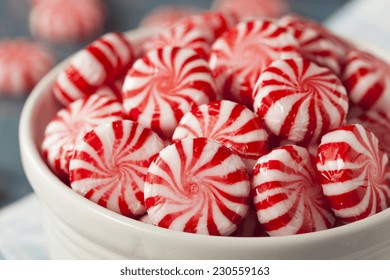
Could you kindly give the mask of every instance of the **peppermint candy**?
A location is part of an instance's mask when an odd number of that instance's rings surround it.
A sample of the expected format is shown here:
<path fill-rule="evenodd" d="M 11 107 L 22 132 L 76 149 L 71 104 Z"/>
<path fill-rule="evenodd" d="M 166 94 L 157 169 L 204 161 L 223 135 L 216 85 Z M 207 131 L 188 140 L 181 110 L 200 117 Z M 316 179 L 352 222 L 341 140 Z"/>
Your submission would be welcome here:
<path fill-rule="evenodd" d="M 390 105 L 390 66 L 378 58 L 368 53 L 358 50 L 352 50 L 347 55 L 345 59 L 343 75 L 342 75 L 345 86 L 349 94 L 351 101 L 355 104 L 366 110 L 387 111 Z"/>
<path fill-rule="evenodd" d="M 100 0 L 85 0 L 81 1 L 75 0 L 51 0 L 49 1 L 34 1 L 30 14 L 30 28 L 33 34 L 41 38 L 58 43 L 70 43 L 84 40 L 93 36 L 102 31 L 106 18 L 104 6 Z"/>
<path fill-rule="evenodd" d="M 267 69 L 265 69 L 259 77 L 254 92 L 254 109 L 257 115 L 261 118 L 268 129 L 275 135 L 301 145 L 306 145 L 317 142 L 321 136 L 330 130 L 338 127 L 344 122 L 348 109 L 348 97 L 346 91 L 339 78 L 327 68 L 321 67 L 309 60 L 298 58 L 293 59 L 273 61 Z"/>
<path fill-rule="evenodd" d="M 61 104 L 66 105 L 75 100 L 91 95 L 102 86 L 113 83 L 124 75 L 131 65 L 134 59 L 134 54 L 131 42 L 121 33 L 108 33 L 103 36 L 89 45 L 84 49 L 76 53 L 71 59 L 69 63 L 58 75 L 53 87 L 53 92 L 55 97 Z"/>
<path fill-rule="evenodd" d="M 134 218 L 145 214 L 144 199 L 143 191 L 145 178 L 150 164 L 164 147 L 161 139 L 149 129 L 145 128 L 134 122 L 125 120 L 101 125 L 88 132 L 77 145 L 69 166 L 70 172 L 70 182 L 72 189 L 79 193 L 90 200 L 106 208 L 125 216 Z"/>
<path fill-rule="evenodd" d="M 303 57 L 311 60 L 322 66 L 327 67 L 333 71 L 336 75 L 340 75 L 341 69 L 338 59 L 337 49 L 334 45 L 332 41 L 322 35 L 320 31 L 310 22 L 296 16 L 289 15 L 285 16 L 278 20 L 278 24 L 291 30 L 294 36 L 299 43 L 300 47 L 300 52 L 302 53 Z"/>
<path fill-rule="evenodd" d="M 277 59 L 285 59 L 300 56 L 298 50 L 298 43 L 286 29 L 277 25 L 269 20 L 252 20 L 242 22 L 223 34 L 212 46 L 210 57 L 209 64 L 217 83 L 218 90 L 223 93 L 223 98 L 238 102 L 252 109 L 252 92 L 257 79 L 260 73 L 273 61 Z"/>
<path fill-rule="evenodd" d="M 248 171 L 251 171 L 258 158 L 268 152 L 268 133 L 264 128 L 259 118 L 251 111 L 243 105 L 225 100 L 223 101 L 216 101 L 196 107 L 196 108 L 184 115 L 174 132 L 172 139 L 177 140 L 188 138 L 193 138 L 204 137 L 218 141 L 234 151 L 243 161 L 246 164 Z"/>
<path fill-rule="evenodd" d="M 175 128 L 183 115 L 191 110 L 197 105 L 203 104 L 215 99 L 216 94 L 214 82 L 210 71 L 207 62 L 191 49 L 180 48 L 168 46 L 148 53 L 142 58 L 136 61 L 126 76 L 123 88 L 123 105 L 126 112 L 132 120 L 136 121 L 144 126 L 152 129 L 164 138 L 170 138 Z"/>
<path fill-rule="evenodd" d="M 206 59 L 209 57 L 211 41 L 212 43 L 214 36 L 212 33 L 212 29 L 201 27 L 191 20 L 184 19 L 161 31 L 157 36 L 151 39 L 144 44 L 144 52 L 149 52 L 161 48 L 168 46 L 175 47 L 188 48 L 193 50 L 199 54 L 202 57 Z"/>
<path fill-rule="evenodd" d="M 358 123 L 362 125 L 366 128 L 372 131 L 378 139 L 380 144 L 387 154 L 390 155 L 390 116 L 388 113 L 373 111 L 364 111 L 356 116 L 348 120 L 348 123 L 351 124 Z"/>
<path fill-rule="evenodd" d="M 203 138 L 188 138 L 177 142 L 163 149 L 155 161 L 150 165 L 144 189 L 145 205 L 149 216 L 154 225 L 174 230 L 207 235 L 228 235 L 234 232 L 248 212 L 249 202 L 250 184 L 245 166 L 241 159 L 229 149 L 217 142 Z"/>
<path fill-rule="evenodd" d="M 15 96 L 19 96 L 27 94 L 44 75 L 54 66 L 55 60 L 54 55 L 48 49 L 41 45 L 25 39 L 9 39 L 0 41 L 0 95 Z"/>
<path fill-rule="evenodd" d="M 95 96 L 91 96 L 87 98 L 77 100 L 58 112 L 46 127 L 44 134 L 44 139 L 41 148 L 43 156 L 49 166 L 57 176 L 65 182 L 68 182 L 69 166 L 69 162 L 74 152 L 74 148 L 77 142 L 81 140 L 85 133 L 95 127 L 105 123 L 109 123 L 114 121 L 123 119 L 124 113 L 121 103 L 111 98 Z"/>
<path fill-rule="evenodd" d="M 254 167 L 252 184 L 253 200 L 257 213 L 258 219 L 267 233 L 271 236 L 279 236 L 306 233 L 323 230 L 333 227 L 336 219 L 322 191 L 316 167 L 315 158 L 311 155 L 307 149 L 293 145 L 286 145 L 273 150 L 269 154 L 262 156 Z"/>
<path fill-rule="evenodd" d="M 368 217 L 385 209 L 390 206 L 390 177 L 389 162 L 387 154 L 381 148 L 378 140 L 374 134 L 359 124 L 347 125 L 328 133 L 322 137 L 321 143 L 318 149 L 317 167 L 321 175 L 321 184 L 325 195 L 338 219 L 344 223 L 350 223 Z"/>
<path fill-rule="evenodd" d="M 265 0 L 214 0 L 212 7 L 217 10 L 234 12 L 240 20 L 251 18 L 276 17 L 280 16 L 286 12 L 288 6 L 287 1 L 283 0 L 271 0 L 273 1 Z"/>

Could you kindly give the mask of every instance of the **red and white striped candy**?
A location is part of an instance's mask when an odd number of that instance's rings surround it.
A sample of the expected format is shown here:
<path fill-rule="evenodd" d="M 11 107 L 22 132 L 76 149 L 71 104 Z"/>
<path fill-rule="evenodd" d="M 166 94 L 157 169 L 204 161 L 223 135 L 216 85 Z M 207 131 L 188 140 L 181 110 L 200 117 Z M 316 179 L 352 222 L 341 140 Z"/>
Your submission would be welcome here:
<path fill-rule="evenodd" d="M 282 59 L 300 56 L 298 49 L 298 43 L 288 31 L 269 20 L 253 20 L 239 23 L 238 25 L 226 32 L 213 44 L 209 62 L 211 70 L 216 79 L 218 90 L 223 93 L 225 98 L 243 104 L 250 108 L 252 107 L 252 92 L 257 79 L 260 73 L 273 61 L 277 59 Z"/>
<path fill-rule="evenodd" d="M 211 44 L 222 34 L 229 29 L 235 26 L 239 21 L 235 14 L 228 12 L 207 11 L 187 18 L 187 20 L 193 22 L 196 27 L 200 27 L 209 31 L 213 34 L 209 42 Z"/>
<path fill-rule="evenodd" d="M 287 25 L 291 27 L 305 30 L 309 29 L 314 31 L 329 44 L 330 44 L 332 49 L 332 53 L 336 56 L 340 63 L 345 59 L 346 54 L 353 46 L 347 41 L 331 32 L 322 25 L 316 22 L 309 19 L 294 15 L 286 15 L 279 20 L 278 23 L 284 26 Z M 313 51 L 315 49 L 313 45 Z M 321 46 L 322 49 L 325 46 Z M 325 47 L 328 48 L 328 46 Z"/>
<path fill-rule="evenodd" d="M 200 10 L 190 6 L 180 5 L 175 5 L 171 6 L 161 6 L 153 10 L 146 15 L 141 21 L 140 25 L 142 26 L 149 27 L 166 28 L 184 18 L 200 13 Z"/>
<path fill-rule="evenodd" d="M 116 99 L 121 102 L 122 100 L 122 95 L 123 79 L 119 79 L 107 85 L 104 85 L 100 87 L 95 91 L 93 95 L 99 95 L 97 96 L 107 97 L 111 98 Z"/>
<path fill-rule="evenodd" d="M 257 115 L 262 119 L 269 131 L 278 136 L 296 143 L 306 145 L 317 142 L 321 136 L 330 130 L 339 127 L 345 119 L 348 109 L 348 99 L 346 91 L 340 80 L 332 71 L 327 68 L 321 67 L 309 60 L 298 58 L 293 59 L 275 61 L 260 75 L 254 91 L 254 108 Z"/>
<path fill-rule="evenodd" d="M 324 193 L 337 217 L 344 223 L 349 223 L 366 218 L 387 208 L 390 206 L 390 170 L 388 156 L 380 146 L 378 140 L 374 134 L 359 124 L 354 125 L 347 125 L 328 133 L 322 137 L 321 143 L 318 149 L 317 163 L 317 167 L 321 175 L 321 182 Z"/>
<path fill-rule="evenodd" d="M 216 101 L 196 107 L 196 108 L 184 115 L 174 132 L 172 139 L 177 140 L 188 138 L 204 137 L 218 141 L 234 151 L 243 161 L 246 165 L 249 172 L 251 171 L 258 158 L 268 152 L 268 133 L 264 128 L 260 120 L 251 110 L 240 104 L 230 101 L 225 100 L 221 101 Z"/>
<path fill-rule="evenodd" d="M 124 113 L 121 103 L 111 98 L 95 96 L 91 96 L 87 98 L 77 100 L 58 112 L 47 126 L 44 133 L 44 139 L 41 146 L 43 155 L 47 163 L 57 176 L 66 182 L 68 181 L 69 161 L 73 154 L 74 148 L 77 142 L 82 139 L 85 133 L 91 129 L 99 125 L 123 119 Z"/>
<path fill-rule="evenodd" d="M 125 216 L 134 218 L 145 214 L 144 199 L 143 191 L 144 187 L 144 182 L 149 166 L 163 148 L 163 143 L 161 139 L 149 129 L 143 127 L 135 122 L 125 120 L 101 125 L 88 132 L 84 137 L 77 145 L 69 166 L 70 178 L 70 182 L 72 189 L 94 202 L 106 208 Z"/>
<path fill-rule="evenodd" d="M 170 138 L 175 128 L 183 115 L 197 105 L 203 104 L 215 99 L 216 94 L 214 82 L 206 60 L 202 59 L 197 53 L 190 49 L 171 47 L 169 46 L 149 52 L 142 58 L 136 61 L 126 76 L 123 88 L 123 105 L 126 112 L 132 120 L 136 121 L 144 126 L 152 129 L 164 138 Z"/>
<path fill-rule="evenodd" d="M 207 235 L 229 235 L 236 229 L 248 212 L 249 202 L 250 184 L 245 166 L 241 159 L 228 148 L 217 142 L 203 138 L 188 138 L 177 142 L 163 149 L 155 161 L 150 165 L 144 189 L 145 199 L 145 205 L 149 216 L 155 225 L 174 230 Z"/>
<path fill-rule="evenodd" d="M 168 28 L 163 30 L 156 36 L 152 38 L 144 44 L 144 52 L 149 52 L 159 48 L 162 48 L 167 46 L 193 49 L 195 51 L 202 57 L 206 59 L 209 57 L 211 43 L 214 37 L 212 33 L 212 29 L 197 25 L 193 20 L 184 19 L 172 25 Z"/>
<path fill-rule="evenodd" d="M 0 95 L 19 96 L 28 93 L 43 76 L 54 66 L 55 62 L 54 55 L 47 49 L 41 45 L 24 39 L 9 39 L 0 41 Z"/>
<path fill-rule="evenodd" d="M 91 95 L 99 88 L 104 85 L 112 83 L 123 76 L 127 71 L 131 65 L 134 59 L 133 49 L 131 43 L 122 33 L 108 33 L 101 37 L 73 56 L 69 63 L 59 74 L 53 87 L 54 95 L 61 104 L 66 105 L 75 100 Z"/>
<path fill-rule="evenodd" d="M 313 61 L 322 66 L 328 67 L 330 69 L 337 75 L 340 75 L 341 69 L 338 59 L 338 54 L 334 45 L 331 41 L 324 37 L 318 29 L 309 22 L 296 16 L 287 15 L 278 20 L 278 24 L 282 26 L 292 30 L 292 32 L 299 43 L 302 56 Z"/>
<path fill-rule="evenodd" d="M 315 158 L 311 155 L 307 149 L 293 145 L 286 145 L 273 150 L 268 154 L 260 158 L 254 168 L 252 186 L 253 199 L 259 221 L 270 236 L 279 236 L 305 233 L 323 230 L 333 227 L 336 219 L 322 191 L 317 171 L 315 165 Z"/>
<path fill-rule="evenodd" d="M 286 12 L 288 4 L 286 0 L 227 0 L 215 0 L 212 6 L 215 10 L 228 11 L 233 12 L 237 14 L 240 20 L 251 18 L 274 17 L 279 17 Z"/>
<path fill-rule="evenodd" d="M 390 116 L 388 113 L 373 111 L 364 111 L 357 116 L 348 120 L 348 123 L 351 124 L 358 123 L 362 125 L 366 128 L 372 131 L 378 139 L 381 145 L 389 157 L 390 153 Z"/>
<path fill-rule="evenodd" d="M 103 30 L 106 17 L 104 6 L 100 0 L 65 0 L 51 0 L 49 1 L 34 1 L 30 14 L 30 29 L 33 34 L 41 38 L 58 43 L 71 43 L 87 39 L 97 34 Z"/>
<path fill-rule="evenodd" d="M 366 110 L 387 111 L 390 106 L 390 65 L 378 58 L 372 55 L 359 50 L 353 50 L 347 54 L 344 67 L 343 76 L 344 83 L 352 102 Z"/>

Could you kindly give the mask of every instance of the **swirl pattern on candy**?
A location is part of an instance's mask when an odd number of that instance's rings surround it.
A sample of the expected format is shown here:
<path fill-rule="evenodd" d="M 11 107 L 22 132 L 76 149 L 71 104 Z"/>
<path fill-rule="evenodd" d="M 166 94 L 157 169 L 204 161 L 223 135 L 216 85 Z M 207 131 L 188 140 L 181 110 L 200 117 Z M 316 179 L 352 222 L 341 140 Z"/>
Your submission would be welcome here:
<path fill-rule="evenodd" d="M 149 129 L 145 128 L 134 122 L 126 120 L 103 124 L 95 128 L 86 134 L 82 140 L 77 145 L 69 166 L 71 188 L 85 197 L 104 207 L 128 217 L 134 218 L 145 214 L 144 197 L 143 192 L 144 182 L 149 166 L 164 146 L 162 140 L 153 132 Z"/>
<path fill-rule="evenodd" d="M 51 168 L 63 181 L 67 182 L 68 180 L 70 158 L 73 156 L 74 148 L 77 142 L 82 139 L 85 133 L 91 129 L 102 124 L 124 119 L 123 118 L 124 114 L 122 104 L 114 99 L 105 97 L 101 97 L 93 95 L 89 97 L 75 101 L 66 107 L 57 112 L 57 113 L 47 126 L 44 133 L 44 139 L 41 147 L 43 155 L 47 163 Z"/>
<path fill-rule="evenodd" d="M 218 91 L 223 93 L 224 98 L 235 101 L 252 109 L 252 92 L 257 79 L 260 73 L 273 61 L 277 59 L 285 59 L 300 56 L 298 49 L 298 43 L 293 37 L 291 33 L 284 28 L 277 25 L 270 20 L 253 20 L 242 22 L 226 32 L 218 38 L 212 46 L 209 62 L 212 71 L 217 83 Z"/>
<path fill-rule="evenodd" d="M 43 46 L 37 43 L 23 39 L 9 39 L 0 41 L 0 93 L 5 95 L 14 96 L 19 96 L 28 93 L 42 77 L 53 67 L 55 62 L 54 55 L 47 49 Z"/>
<path fill-rule="evenodd" d="M 249 173 L 259 157 L 268 152 L 268 134 L 258 117 L 254 113 L 244 106 L 234 102 L 224 100 L 222 101 L 214 101 L 210 103 L 202 105 L 196 108 L 184 115 L 174 132 L 172 139 L 175 140 L 186 138 L 191 138 L 204 137 L 218 141 L 234 151 L 243 161 L 246 165 Z"/>
<path fill-rule="evenodd" d="M 317 142 L 321 136 L 330 130 L 339 127 L 345 119 L 348 109 L 348 97 L 345 89 L 338 77 L 327 68 L 321 67 L 307 59 L 295 58 L 296 59 L 281 60 L 275 61 L 260 75 L 254 90 L 254 108 L 256 113 L 263 121 L 268 129 L 275 135 L 301 145 L 306 145 Z"/>
<path fill-rule="evenodd" d="M 390 170 L 388 156 L 380 146 L 378 140 L 374 134 L 359 124 L 347 125 L 328 133 L 322 137 L 321 143 L 318 149 L 317 163 L 317 167 L 321 175 L 321 182 L 324 193 L 337 217 L 344 223 L 350 223 L 368 217 L 385 209 L 390 206 Z"/>
<path fill-rule="evenodd" d="M 390 66 L 380 59 L 368 53 L 358 50 L 352 50 L 347 55 L 345 59 L 343 75 L 343 80 L 352 102 L 357 105 L 366 110 L 387 111 L 390 105 Z"/>
<path fill-rule="evenodd" d="M 196 52 L 203 58 L 207 59 L 209 56 L 211 46 L 210 46 L 214 36 L 211 29 L 195 23 L 193 20 L 184 19 L 161 31 L 158 35 L 152 38 L 144 44 L 144 51 L 149 52 L 161 48 L 168 46 L 193 49 Z"/>
<path fill-rule="evenodd" d="M 232 12 L 236 14 L 240 20 L 251 18 L 278 17 L 285 13 L 288 5 L 286 0 L 271 0 L 273 1 L 265 0 L 215 0 L 212 6 L 216 10 Z"/>
<path fill-rule="evenodd" d="M 384 112 L 370 111 L 364 111 L 356 116 L 348 120 L 348 123 L 351 124 L 358 123 L 362 125 L 366 128 L 372 131 L 378 139 L 380 144 L 386 152 L 389 157 L 390 153 L 390 115 Z"/>
<path fill-rule="evenodd" d="M 259 221 L 270 236 L 279 236 L 306 233 L 323 230 L 333 227 L 336 219 L 322 191 L 316 166 L 315 159 L 306 148 L 293 145 L 286 145 L 273 150 L 268 154 L 260 158 L 254 168 L 253 173 L 252 189 L 253 199 Z"/>
<path fill-rule="evenodd" d="M 219 143 L 205 138 L 188 138 L 176 142 L 163 150 L 149 168 L 144 190 L 145 198 L 145 204 L 149 217 L 155 225 L 174 230 L 207 235 L 228 235 L 234 232 L 248 212 L 249 204 L 250 184 L 245 165 L 238 156 L 234 154 L 231 150 Z"/>
<path fill-rule="evenodd" d="M 338 54 L 334 45 L 331 41 L 322 35 L 320 31 L 307 21 L 296 16 L 288 15 L 283 17 L 278 20 L 278 24 L 282 26 L 292 30 L 292 32 L 299 43 L 300 47 L 300 51 L 304 57 L 313 61 L 322 66 L 327 67 L 333 71 L 336 75 L 340 75 L 341 69 L 338 59 Z"/>
<path fill-rule="evenodd" d="M 100 87 L 114 82 L 124 76 L 134 60 L 134 54 L 131 42 L 121 33 L 108 33 L 103 36 L 89 45 L 84 49 L 76 53 L 71 59 L 69 63 L 58 75 L 53 87 L 53 92 L 55 97 L 61 104 L 66 105 L 75 100 L 91 95 Z"/>
<path fill-rule="evenodd" d="M 197 53 L 190 49 L 167 46 L 148 53 L 142 58 L 136 61 L 126 76 L 123 88 L 123 104 L 126 112 L 132 120 L 136 121 L 146 127 L 150 128 L 159 134 L 162 138 L 170 138 L 173 132 L 183 115 L 192 109 L 197 105 L 203 104 L 215 99 L 216 94 L 214 82 L 210 70 L 206 61 L 200 57 Z"/>
<path fill-rule="evenodd" d="M 52 0 L 48 1 L 35 1 L 30 13 L 30 28 L 33 34 L 47 40 L 59 43 L 69 43 L 84 40 L 102 31 L 106 17 L 104 6 L 100 0 L 89 0 L 85 1 L 73 0 Z"/>

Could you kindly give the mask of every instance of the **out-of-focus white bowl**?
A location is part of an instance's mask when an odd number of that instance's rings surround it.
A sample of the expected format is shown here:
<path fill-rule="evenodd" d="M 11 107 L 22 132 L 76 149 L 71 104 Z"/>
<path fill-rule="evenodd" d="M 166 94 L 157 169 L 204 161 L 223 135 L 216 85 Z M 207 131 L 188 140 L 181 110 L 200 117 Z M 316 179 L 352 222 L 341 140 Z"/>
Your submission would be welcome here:
<path fill-rule="evenodd" d="M 43 205 L 44 223 L 47 236 L 47 242 L 51 257 L 57 259 L 390 259 L 390 209 L 358 222 L 348 225 L 319 232 L 285 237 L 255 238 L 221 237 L 198 235 L 173 231 L 146 224 L 114 213 L 86 199 L 73 191 L 61 182 L 50 170 L 42 159 L 39 148 L 46 125 L 59 108 L 49 89 L 56 75 L 63 65 L 63 63 L 51 71 L 35 88 L 28 99 L 23 110 L 20 123 L 20 145 L 22 160 L 25 172 L 33 188 Z M 144 32 L 140 30 L 129 33 L 135 40 L 142 39 Z"/>

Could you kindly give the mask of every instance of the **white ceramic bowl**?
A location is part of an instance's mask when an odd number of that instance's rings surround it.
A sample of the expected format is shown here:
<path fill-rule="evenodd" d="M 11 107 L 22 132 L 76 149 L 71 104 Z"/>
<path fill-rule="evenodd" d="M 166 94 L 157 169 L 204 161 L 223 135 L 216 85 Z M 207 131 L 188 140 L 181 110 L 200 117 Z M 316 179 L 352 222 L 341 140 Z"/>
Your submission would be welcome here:
<path fill-rule="evenodd" d="M 160 228 L 127 218 L 103 208 L 79 195 L 62 183 L 50 170 L 42 159 L 39 149 L 45 126 L 58 109 L 50 91 L 50 87 L 54 78 L 63 65 L 63 63 L 51 71 L 35 88 L 28 99 L 23 110 L 20 123 L 20 144 L 22 160 L 25 172 L 33 188 L 43 205 L 44 221 L 49 251 L 52 258 L 59 259 L 390 259 L 390 209 L 358 222 L 348 225 L 319 232 L 285 237 L 255 238 L 221 237 L 198 235 L 172 231 Z M 140 30 L 129 33 L 135 39 L 141 39 L 144 33 Z"/>

